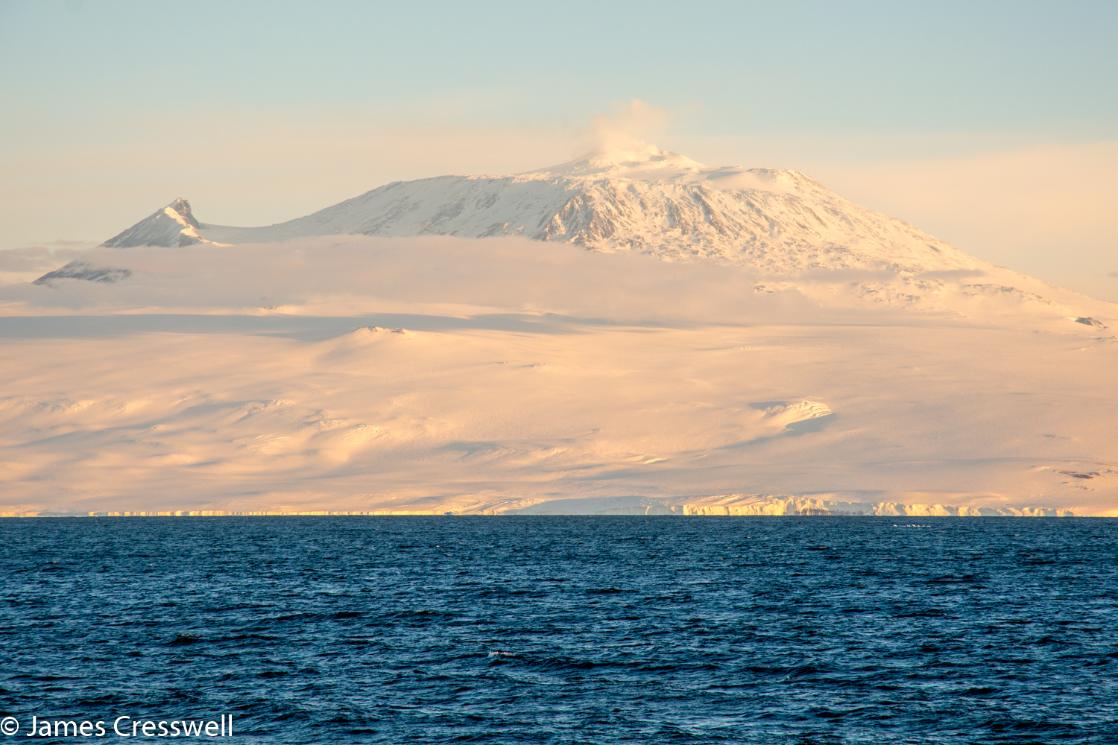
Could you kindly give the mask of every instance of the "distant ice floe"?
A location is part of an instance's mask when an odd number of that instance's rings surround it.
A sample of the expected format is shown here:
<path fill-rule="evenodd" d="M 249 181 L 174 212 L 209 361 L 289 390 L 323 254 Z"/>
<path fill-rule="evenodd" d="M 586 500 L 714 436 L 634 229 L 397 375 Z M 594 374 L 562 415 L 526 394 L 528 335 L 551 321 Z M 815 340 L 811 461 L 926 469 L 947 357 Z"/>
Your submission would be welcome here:
<path fill-rule="evenodd" d="M 916 503 L 852 501 L 823 497 L 771 496 L 747 494 L 730 494 L 689 500 L 672 506 L 672 512 L 683 515 L 702 516 L 822 516 L 828 515 L 912 517 L 971 517 L 994 516 L 1047 517 L 1073 516 L 1072 510 L 1035 506 L 1010 506 L 988 507 L 983 506 Z"/>
<path fill-rule="evenodd" d="M 704 497 L 673 498 L 628 497 L 544 500 L 527 506 L 511 503 L 505 509 L 489 510 L 487 514 L 524 514 L 547 515 L 582 514 L 615 515 L 671 515 L 701 517 L 735 517 L 762 516 L 785 517 L 808 516 L 835 516 L 926 517 L 984 517 L 1003 516 L 1026 517 L 1066 517 L 1075 515 L 1071 510 L 1029 505 L 993 507 L 936 503 L 905 503 L 890 501 L 867 501 L 847 500 L 835 495 L 819 496 L 786 496 L 751 494 L 727 494 Z M 929 527 L 926 525 L 908 523 L 899 527 Z"/>

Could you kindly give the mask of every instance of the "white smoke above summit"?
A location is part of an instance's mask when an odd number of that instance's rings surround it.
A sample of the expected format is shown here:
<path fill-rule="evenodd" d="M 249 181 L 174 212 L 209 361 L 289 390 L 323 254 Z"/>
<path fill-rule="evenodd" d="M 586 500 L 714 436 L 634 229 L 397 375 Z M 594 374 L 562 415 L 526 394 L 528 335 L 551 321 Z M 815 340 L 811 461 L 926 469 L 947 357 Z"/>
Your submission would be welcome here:
<path fill-rule="evenodd" d="M 642 160 L 653 147 L 649 143 L 661 141 L 666 133 L 669 119 L 667 111 L 638 99 L 632 99 L 625 103 L 615 106 L 611 113 L 597 116 L 591 122 L 585 151 L 589 157 L 602 156 L 617 160 Z"/>

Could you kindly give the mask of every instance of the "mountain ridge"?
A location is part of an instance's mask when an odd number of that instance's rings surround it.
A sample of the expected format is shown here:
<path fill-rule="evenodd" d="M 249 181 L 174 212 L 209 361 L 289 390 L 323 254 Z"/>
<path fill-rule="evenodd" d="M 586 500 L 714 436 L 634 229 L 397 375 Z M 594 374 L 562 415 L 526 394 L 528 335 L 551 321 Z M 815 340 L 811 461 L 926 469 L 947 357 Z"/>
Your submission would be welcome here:
<path fill-rule="evenodd" d="M 798 171 L 727 166 L 709 167 L 678 154 L 643 144 L 624 149 L 591 152 L 584 158 L 541 169 L 503 176 L 440 176 L 390 183 L 299 218 L 267 226 L 243 227 L 201 223 L 195 219 L 186 200 L 181 198 L 103 244 L 110 247 L 153 245 L 172 247 L 194 243 L 230 244 L 279 240 L 328 234 L 491 236 L 518 235 L 536 240 L 569 242 L 596 250 L 637 250 L 667 259 L 716 258 L 779 274 L 817 269 L 887 269 L 917 271 L 984 268 L 988 266 L 906 223 L 855 205 Z"/>
<path fill-rule="evenodd" d="M 169 204 L 101 244 L 103 247 L 124 248 L 150 245 L 154 246 L 177 247 L 198 244 L 223 245 L 207 238 L 200 232 L 203 226 L 195 219 L 189 201 L 182 197 L 178 197 Z"/>
<path fill-rule="evenodd" d="M 389 183 L 300 218 L 260 227 L 224 226 L 197 221 L 187 200 L 180 198 L 104 243 L 106 247 L 211 245 L 218 247 L 344 234 L 396 237 L 443 235 L 470 238 L 517 236 L 545 242 L 564 242 L 599 252 L 633 251 L 670 261 L 709 260 L 746 267 L 767 281 L 758 290 L 795 289 L 823 301 L 848 300 L 970 315 L 1030 310 L 1062 323 L 1082 317 L 1114 316 L 1113 307 L 976 258 L 903 221 L 856 204 L 797 170 L 707 165 L 653 145 L 631 142 L 549 167 L 504 176 L 439 176 Z M 804 285 L 805 276 L 839 289 Z"/>

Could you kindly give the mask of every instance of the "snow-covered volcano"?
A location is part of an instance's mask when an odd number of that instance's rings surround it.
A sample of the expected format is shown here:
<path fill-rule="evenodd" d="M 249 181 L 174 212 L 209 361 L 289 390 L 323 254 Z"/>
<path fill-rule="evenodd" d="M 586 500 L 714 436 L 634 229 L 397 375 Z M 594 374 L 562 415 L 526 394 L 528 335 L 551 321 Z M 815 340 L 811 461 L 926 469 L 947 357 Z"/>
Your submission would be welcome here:
<path fill-rule="evenodd" d="M 447 176 L 392 183 L 301 218 L 265 227 L 234 227 L 199 223 L 181 198 L 104 244 L 119 247 L 139 245 L 177 246 L 192 242 L 251 243 L 330 234 L 361 234 L 387 236 L 444 235 L 475 237 L 514 235 L 540 240 L 565 241 L 602 251 L 635 250 L 670 259 L 709 257 L 746 264 L 768 273 L 789 273 L 817 269 L 884 269 L 918 272 L 985 268 L 982 263 L 907 224 L 856 205 L 797 171 L 708 166 L 649 145 L 591 153 L 587 158 L 531 172 L 501 177 Z"/>
<path fill-rule="evenodd" d="M 536 240 L 566 242 L 601 252 L 636 251 L 670 261 L 705 260 L 745 267 L 759 276 L 758 291 L 793 290 L 827 304 L 868 303 L 987 318 L 1000 315 L 1042 317 L 1061 325 L 1076 320 L 1093 328 L 1106 327 L 1097 317 L 1111 317 L 1113 308 L 969 255 L 904 222 L 857 205 L 796 170 L 706 166 L 684 156 L 639 142 L 595 152 L 581 159 L 538 170 L 507 176 L 447 176 L 391 183 L 306 216 L 267 227 L 232 227 L 198 222 L 186 200 L 180 198 L 103 244 L 109 247 L 266 243 L 328 235 L 412 236 L 443 235 L 470 238 L 517 236 Z"/>
<path fill-rule="evenodd" d="M 302 218 L 264 228 L 231 228 L 202 223 L 181 199 L 34 284 L 0 288 L 0 377 L 9 383 L 0 402 L 0 513 L 181 510 L 226 511 L 370 511 L 379 513 L 658 512 L 681 514 L 1118 514 L 1118 402 L 1113 395 L 1118 308 L 976 259 L 903 223 L 855 205 L 798 172 L 710 167 L 649 146 L 604 152 L 539 171 L 501 177 L 444 177 L 391 184 Z"/>

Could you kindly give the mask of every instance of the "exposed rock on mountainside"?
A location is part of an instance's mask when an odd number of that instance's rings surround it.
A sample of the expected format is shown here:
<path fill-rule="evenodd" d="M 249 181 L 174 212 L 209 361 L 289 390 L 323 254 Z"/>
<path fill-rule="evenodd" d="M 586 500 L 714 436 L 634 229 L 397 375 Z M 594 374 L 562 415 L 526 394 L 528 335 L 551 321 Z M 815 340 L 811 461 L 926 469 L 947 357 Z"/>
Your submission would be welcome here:
<path fill-rule="evenodd" d="M 35 280 L 33 284 L 40 285 L 50 285 L 54 280 L 72 279 L 105 283 L 112 283 L 120 281 L 131 276 L 131 269 L 116 267 L 99 267 L 84 261 L 77 260 L 71 262 L 56 270 L 47 273 Z"/>
<path fill-rule="evenodd" d="M 165 207 L 102 244 L 107 247 L 160 246 L 175 247 L 201 243 L 216 244 L 199 233 L 200 225 L 194 217 L 189 203 L 186 199 L 178 198 Z"/>

